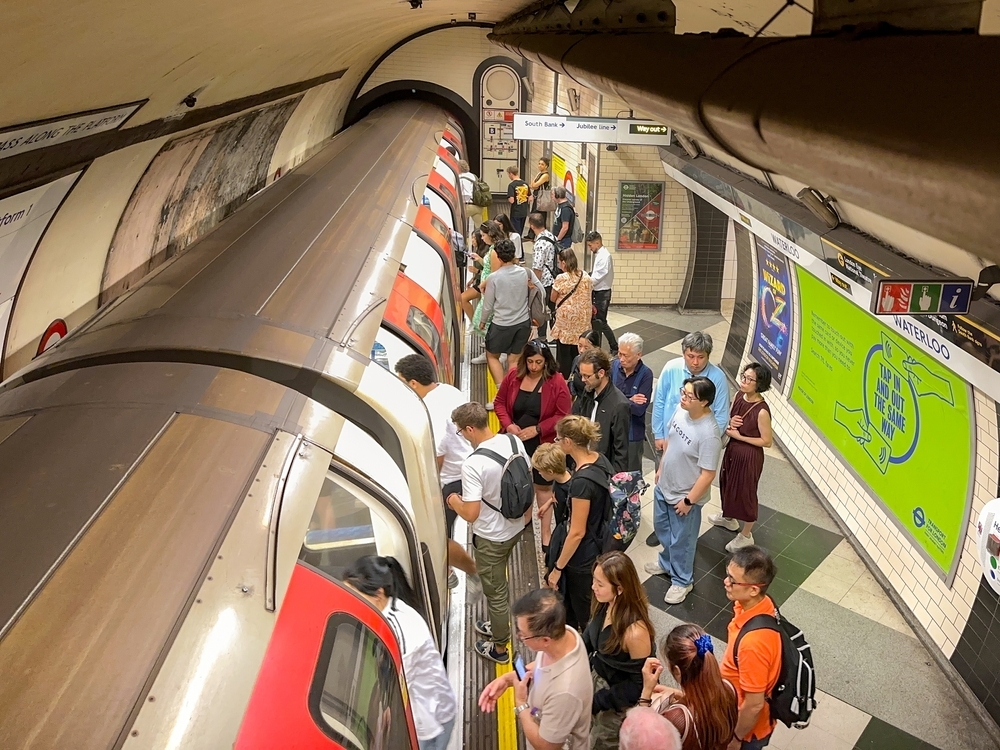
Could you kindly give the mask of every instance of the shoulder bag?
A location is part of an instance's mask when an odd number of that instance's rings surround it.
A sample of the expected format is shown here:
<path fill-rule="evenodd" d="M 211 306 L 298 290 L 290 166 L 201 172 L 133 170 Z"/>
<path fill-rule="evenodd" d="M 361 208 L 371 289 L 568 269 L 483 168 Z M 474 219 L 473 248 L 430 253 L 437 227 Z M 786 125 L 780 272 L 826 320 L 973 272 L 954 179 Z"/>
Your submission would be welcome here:
<path fill-rule="evenodd" d="M 556 311 L 572 297 L 582 281 L 583 273 L 581 272 L 579 278 L 571 291 L 557 302 L 550 316 L 550 320 L 551 326 L 554 326 L 556 321 Z"/>

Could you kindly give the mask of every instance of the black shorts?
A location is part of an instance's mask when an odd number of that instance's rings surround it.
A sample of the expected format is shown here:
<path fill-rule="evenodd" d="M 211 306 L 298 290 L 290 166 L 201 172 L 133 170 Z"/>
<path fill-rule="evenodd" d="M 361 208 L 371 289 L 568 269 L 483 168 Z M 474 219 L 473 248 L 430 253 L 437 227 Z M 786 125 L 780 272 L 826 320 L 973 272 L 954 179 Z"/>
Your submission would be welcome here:
<path fill-rule="evenodd" d="M 503 326 L 492 322 L 487 331 L 485 341 L 485 350 L 491 354 L 519 354 L 528 342 L 530 335 L 531 324 L 530 320 L 511 326 Z"/>
<path fill-rule="evenodd" d="M 449 538 L 453 538 L 454 534 L 454 526 L 458 515 L 451 507 L 447 505 L 447 498 L 454 493 L 462 495 L 462 480 L 458 480 L 445 484 L 442 488 L 442 497 L 445 501 L 446 520 Z"/>

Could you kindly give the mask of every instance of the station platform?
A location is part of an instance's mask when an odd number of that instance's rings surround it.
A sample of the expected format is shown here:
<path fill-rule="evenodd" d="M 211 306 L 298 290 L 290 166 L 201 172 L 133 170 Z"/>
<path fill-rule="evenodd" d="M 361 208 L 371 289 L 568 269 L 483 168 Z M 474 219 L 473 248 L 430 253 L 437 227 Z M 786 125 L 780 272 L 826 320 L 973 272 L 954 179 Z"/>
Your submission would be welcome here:
<path fill-rule="evenodd" d="M 760 486 L 760 519 L 754 530 L 755 541 L 773 555 L 779 574 L 769 592 L 784 615 L 806 633 L 816 663 L 819 705 L 808 728 L 799 731 L 778 725 L 769 746 L 778 750 L 986 750 L 995 746 L 979 721 L 925 649 L 838 526 L 778 445 L 767 450 Z M 722 579 L 728 554 L 724 548 L 734 534 L 710 524 L 706 517 L 721 510 L 718 487 L 712 486 L 712 500 L 706 508 L 696 555 L 694 589 L 682 604 L 670 606 L 662 601 L 670 580 L 645 573 L 642 567 L 655 559 L 658 549 L 644 545 L 652 529 L 652 488 L 644 496 L 642 525 L 629 550 L 649 598 L 658 640 L 682 621 L 697 623 L 713 636 L 718 656 L 725 652 L 726 626 L 732 616 L 732 606 L 725 595 Z M 657 376 L 666 362 L 681 355 L 680 341 L 689 331 L 708 331 L 716 342 L 712 360 L 718 363 L 724 348 L 730 324 L 724 314 L 681 314 L 671 308 L 612 307 L 608 321 L 617 334 L 634 331 L 645 341 L 643 360 Z M 465 645 L 462 690 L 466 699 L 464 733 L 456 732 L 451 747 L 524 748 L 524 740 L 513 723 L 512 711 L 482 716 L 474 702 L 485 683 L 510 668 L 487 664 L 472 652 L 470 640 Z M 539 584 L 537 520 L 534 534 L 525 536 L 511 570 L 512 599 Z M 493 392 L 484 366 L 471 367 L 472 398 L 491 398 Z M 643 469 L 651 486 L 656 468 L 648 447 Z M 536 545 L 534 557 L 523 547 Z M 474 613 L 466 604 L 466 623 Z"/>

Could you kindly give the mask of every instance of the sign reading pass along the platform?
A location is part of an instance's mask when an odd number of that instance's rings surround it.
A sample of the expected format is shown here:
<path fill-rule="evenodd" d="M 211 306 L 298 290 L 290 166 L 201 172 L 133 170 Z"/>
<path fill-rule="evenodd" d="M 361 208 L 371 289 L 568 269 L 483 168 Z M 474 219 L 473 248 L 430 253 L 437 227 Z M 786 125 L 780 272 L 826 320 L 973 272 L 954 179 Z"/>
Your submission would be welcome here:
<path fill-rule="evenodd" d="M 972 293 L 977 283 L 969 279 L 954 279 L 943 281 L 884 279 L 876 279 L 872 302 L 872 311 L 877 315 L 951 315 L 968 314 L 972 300 Z"/>

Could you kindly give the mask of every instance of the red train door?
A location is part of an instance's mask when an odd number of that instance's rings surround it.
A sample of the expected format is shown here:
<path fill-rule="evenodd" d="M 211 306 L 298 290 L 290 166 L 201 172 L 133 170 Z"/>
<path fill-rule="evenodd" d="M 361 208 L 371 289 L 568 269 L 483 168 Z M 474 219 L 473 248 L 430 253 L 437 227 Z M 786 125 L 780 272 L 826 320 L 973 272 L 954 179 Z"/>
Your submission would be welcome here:
<path fill-rule="evenodd" d="M 401 651 L 385 619 L 369 604 L 345 586 L 302 562 L 296 565 L 234 747 L 238 750 L 271 750 L 278 747 L 299 750 L 416 750 L 418 745 L 403 674 Z"/>
<path fill-rule="evenodd" d="M 455 383 L 455 370 L 452 354 L 458 347 L 452 332 L 446 328 L 443 311 L 437 300 L 412 279 L 399 272 L 387 305 L 382 324 L 429 357 L 438 373 L 440 382 Z"/>

